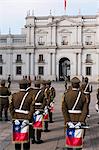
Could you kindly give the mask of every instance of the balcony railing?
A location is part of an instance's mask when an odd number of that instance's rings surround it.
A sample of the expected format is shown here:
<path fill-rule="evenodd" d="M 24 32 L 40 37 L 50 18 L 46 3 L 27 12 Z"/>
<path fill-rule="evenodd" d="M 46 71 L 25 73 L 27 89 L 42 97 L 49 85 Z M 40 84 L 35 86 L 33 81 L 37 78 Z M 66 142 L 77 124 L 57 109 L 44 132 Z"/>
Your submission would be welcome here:
<path fill-rule="evenodd" d="M 93 63 L 92 59 L 87 59 L 86 58 L 85 63 Z"/>
<path fill-rule="evenodd" d="M 38 42 L 38 45 L 45 45 L 45 42 Z"/>
<path fill-rule="evenodd" d="M 45 63 L 45 62 L 44 58 L 43 60 L 38 60 L 38 63 Z"/>
<path fill-rule="evenodd" d="M 92 41 L 88 42 L 86 40 L 85 44 L 88 45 L 92 45 Z"/>
<path fill-rule="evenodd" d="M 16 60 L 16 63 L 22 63 L 22 60 Z"/>
<path fill-rule="evenodd" d="M 62 40 L 61 45 L 68 45 L 68 40 L 67 42 L 63 41 Z"/>

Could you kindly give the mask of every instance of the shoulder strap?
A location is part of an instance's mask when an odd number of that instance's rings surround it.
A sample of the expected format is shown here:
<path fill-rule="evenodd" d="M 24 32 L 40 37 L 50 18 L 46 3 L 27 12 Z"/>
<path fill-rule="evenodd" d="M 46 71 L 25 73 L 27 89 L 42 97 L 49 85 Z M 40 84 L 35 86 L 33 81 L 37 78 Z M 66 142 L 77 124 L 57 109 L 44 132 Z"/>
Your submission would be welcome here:
<path fill-rule="evenodd" d="M 21 110 L 24 102 L 26 98 L 26 97 L 28 94 L 28 92 L 26 92 L 24 96 L 20 105 L 19 111 L 20 110 Z"/>
<path fill-rule="evenodd" d="M 52 88 L 53 87 L 48 88 L 51 90 Z"/>
<path fill-rule="evenodd" d="M 81 93 L 81 91 L 79 91 L 78 96 L 74 105 L 72 109 L 73 110 L 74 110 L 79 100 Z"/>
<path fill-rule="evenodd" d="M 86 92 L 87 89 L 89 85 L 88 82 L 85 88 L 84 92 Z"/>
<path fill-rule="evenodd" d="M 35 97 L 35 101 L 36 101 L 38 97 L 42 90 L 39 90 Z"/>

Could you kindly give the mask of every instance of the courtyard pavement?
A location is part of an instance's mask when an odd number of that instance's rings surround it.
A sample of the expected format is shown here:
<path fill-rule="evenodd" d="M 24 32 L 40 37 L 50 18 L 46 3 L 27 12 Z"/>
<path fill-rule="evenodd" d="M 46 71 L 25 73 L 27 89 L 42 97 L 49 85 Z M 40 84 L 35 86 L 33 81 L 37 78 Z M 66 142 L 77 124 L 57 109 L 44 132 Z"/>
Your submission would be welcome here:
<path fill-rule="evenodd" d="M 31 144 L 31 150 L 65 150 L 65 145 L 64 128 L 63 118 L 62 114 L 61 109 L 62 96 L 64 92 L 64 82 L 54 82 L 51 84 L 55 87 L 56 91 L 55 106 L 55 112 L 53 116 L 54 120 L 54 123 L 49 124 L 49 128 L 50 132 L 46 133 L 43 132 L 42 135 L 42 140 L 45 142 L 42 144 Z M 89 124 L 90 128 L 86 130 L 86 135 L 84 141 L 84 145 L 83 150 L 99 150 L 99 124 L 97 124 L 99 120 L 99 114 L 95 111 L 96 93 L 96 89 L 98 88 L 98 84 L 92 84 L 93 88 L 93 91 L 91 95 L 90 112 L 91 117 L 89 118 L 87 118 L 87 124 Z M 0 124 L 0 150 L 14 150 L 14 145 L 12 144 L 11 135 L 12 134 L 11 121 L 5 122 L 6 121 L 1 121 Z M 18 91 L 18 84 L 19 83 L 13 82 L 11 86 L 11 89 L 12 93 Z M 10 119 L 10 116 L 9 117 Z"/>

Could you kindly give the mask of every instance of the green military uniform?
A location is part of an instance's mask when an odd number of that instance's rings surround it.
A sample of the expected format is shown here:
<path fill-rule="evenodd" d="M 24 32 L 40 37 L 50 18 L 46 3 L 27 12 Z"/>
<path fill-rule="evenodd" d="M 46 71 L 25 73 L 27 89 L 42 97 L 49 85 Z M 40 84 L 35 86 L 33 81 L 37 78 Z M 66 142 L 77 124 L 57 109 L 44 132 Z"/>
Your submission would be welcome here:
<path fill-rule="evenodd" d="M 32 116 L 35 110 L 35 105 L 33 104 L 35 104 L 31 95 L 32 94 L 28 94 L 30 93 L 26 91 L 27 87 L 27 81 L 26 79 L 22 79 L 19 84 L 20 86 L 20 91 L 16 93 L 13 94 L 12 97 L 10 104 L 10 107 L 9 107 L 12 118 L 13 119 L 17 119 L 21 120 L 19 119 L 26 120 L 31 120 L 32 118 Z M 30 150 L 30 141 L 28 142 L 23 144 L 23 149 L 26 150 Z M 15 150 L 21 150 L 21 144 L 17 143 L 15 145 Z M 21 103 L 22 105 L 22 101 L 24 97 L 25 95 L 25 97 L 21 110 L 20 108 Z"/>
<path fill-rule="evenodd" d="M 3 80 L 1 81 L 0 94 L 0 120 L 2 120 L 2 113 L 4 108 L 5 120 L 6 121 L 8 121 L 8 115 L 9 101 L 9 97 L 11 94 L 11 92 L 7 89 L 9 88 L 5 87 L 5 80 Z"/>

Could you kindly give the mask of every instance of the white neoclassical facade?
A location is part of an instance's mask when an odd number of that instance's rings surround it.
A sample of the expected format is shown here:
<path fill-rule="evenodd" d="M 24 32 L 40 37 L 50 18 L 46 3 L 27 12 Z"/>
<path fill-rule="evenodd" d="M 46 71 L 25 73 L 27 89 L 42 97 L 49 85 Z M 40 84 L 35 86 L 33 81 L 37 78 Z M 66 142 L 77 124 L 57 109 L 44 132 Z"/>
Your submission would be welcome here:
<path fill-rule="evenodd" d="M 80 78 L 83 76 L 87 76 L 90 81 L 99 81 L 99 14 L 91 16 L 80 16 L 82 15 L 74 16 L 54 16 L 50 15 L 48 16 L 36 17 L 29 14 L 26 18 L 26 23 L 21 33 L 22 34 L 14 35 L 10 33 L 5 35 L 0 34 L 0 79 L 6 79 L 10 73 L 13 80 L 17 80 L 21 79 L 25 75 L 30 75 L 32 79 L 40 77 L 44 79 L 61 80 L 65 76 L 72 78 L 73 76 L 77 76 Z"/>

